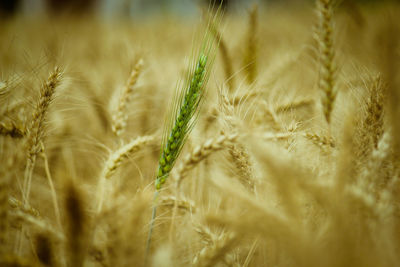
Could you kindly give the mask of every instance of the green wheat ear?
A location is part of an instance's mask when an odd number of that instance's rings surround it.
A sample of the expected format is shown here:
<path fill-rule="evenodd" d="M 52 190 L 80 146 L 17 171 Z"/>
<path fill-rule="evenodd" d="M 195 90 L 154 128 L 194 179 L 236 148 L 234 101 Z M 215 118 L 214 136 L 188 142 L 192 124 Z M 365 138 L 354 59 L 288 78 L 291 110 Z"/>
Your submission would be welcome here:
<path fill-rule="evenodd" d="M 176 96 L 173 100 L 172 110 L 167 117 L 167 121 L 163 136 L 162 147 L 155 184 L 157 190 L 160 190 L 167 179 L 171 170 L 172 169 L 189 134 L 195 123 L 203 97 L 205 93 L 205 89 L 215 57 L 216 50 L 219 40 L 215 40 L 210 31 L 210 25 L 218 23 L 221 17 L 218 10 L 215 16 L 209 22 L 199 52 L 195 53 L 196 60 L 190 70 L 184 86 L 178 90 Z"/>
<path fill-rule="evenodd" d="M 166 181 L 194 125 L 204 96 L 206 87 L 219 43 L 218 39 L 214 38 L 211 29 L 220 23 L 222 16 L 220 6 L 213 16 L 209 16 L 207 26 L 199 47 L 196 47 L 196 40 L 193 41 L 193 50 L 188 74 L 182 87 L 178 86 L 171 105 L 171 111 L 167 113 L 166 122 L 164 126 L 163 138 L 155 183 L 156 190 L 154 195 L 154 199 L 152 217 L 147 243 L 146 261 L 148 255 L 154 222 L 156 216 L 157 198 L 159 192 Z"/>

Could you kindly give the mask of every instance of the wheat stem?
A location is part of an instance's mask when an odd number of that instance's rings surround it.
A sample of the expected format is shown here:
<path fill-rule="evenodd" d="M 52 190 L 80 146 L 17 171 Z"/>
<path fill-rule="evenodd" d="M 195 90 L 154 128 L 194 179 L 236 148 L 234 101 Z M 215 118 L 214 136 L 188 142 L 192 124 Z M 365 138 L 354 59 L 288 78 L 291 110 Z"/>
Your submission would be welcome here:
<path fill-rule="evenodd" d="M 256 79 L 257 75 L 257 39 L 258 17 L 258 8 L 255 3 L 249 12 L 249 24 L 247 40 L 247 45 L 243 62 L 244 68 L 247 73 L 247 84 L 253 84 Z"/>
<path fill-rule="evenodd" d="M 61 218 L 59 206 L 58 207 L 57 195 L 53 182 L 53 180 L 51 174 L 47 157 L 45 151 L 44 146 L 42 141 L 41 144 L 42 151 L 41 155 L 44 161 L 45 167 L 46 176 L 48 181 L 52 197 L 53 205 L 57 222 L 59 229 L 62 229 Z"/>

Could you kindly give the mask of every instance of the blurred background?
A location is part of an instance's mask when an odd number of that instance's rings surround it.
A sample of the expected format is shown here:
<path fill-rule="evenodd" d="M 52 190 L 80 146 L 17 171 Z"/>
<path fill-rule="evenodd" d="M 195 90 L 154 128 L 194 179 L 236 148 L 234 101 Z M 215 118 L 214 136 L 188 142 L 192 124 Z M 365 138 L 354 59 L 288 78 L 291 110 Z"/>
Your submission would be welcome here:
<path fill-rule="evenodd" d="M 85 14 L 95 15 L 107 17 L 119 16 L 130 17 L 139 17 L 157 14 L 157 13 L 178 15 L 183 16 L 189 16 L 196 12 L 199 5 L 203 5 L 207 6 L 211 2 L 222 2 L 221 0 L 217 1 L 213 0 L 0 0 L 0 14 L 3 18 L 17 14 L 21 14 L 29 16 L 47 13 L 80 15 Z M 290 4 L 294 5 L 313 4 L 314 0 L 223 0 L 223 6 L 229 12 L 234 12 L 252 5 L 255 3 L 262 7 L 270 5 L 285 5 Z M 347 4 L 366 3 L 380 3 L 386 0 L 338 0 L 337 5 L 346 2 Z M 399 0 L 394 1 L 399 3 Z"/>

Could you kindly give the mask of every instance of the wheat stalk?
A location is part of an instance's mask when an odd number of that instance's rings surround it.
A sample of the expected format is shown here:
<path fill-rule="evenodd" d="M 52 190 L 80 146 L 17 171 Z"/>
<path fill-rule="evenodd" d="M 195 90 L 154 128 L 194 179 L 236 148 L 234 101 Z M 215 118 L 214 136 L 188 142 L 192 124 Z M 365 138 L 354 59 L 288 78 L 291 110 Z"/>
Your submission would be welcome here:
<path fill-rule="evenodd" d="M 47 156 L 45 152 L 45 150 L 43 142 L 41 142 L 41 147 L 42 151 L 41 155 L 44 161 L 46 175 L 49 185 L 52 197 L 53 205 L 57 222 L 59 229 L 62 229 L 61 219 L 60 210 L 58 205 L 56 189 L 55 189 L 52 177 L 51 176 L 50 169 Z"/>
<path fill-rule="evenodd" d="M 35 252 L 38 257 L 39 261 L 45 266 L 54 266 L 56 265 L 54 261 L 54 255 L 52 243 L 49 237 L 44 232 L 36 236 L 36 241 Z"/>
<path fill-rule="evenodd" d="M 68 249 L 67 254 L 69 257 L 69 265 L 78 267 L 83 266 L 86 253 L 85 238 L 86 240 L 86 227 L 87 219 L 84 211 L 84 207 L 81 195 L 77 190 L 74 185 L 70 184 L 67 187 L 65 203 L 65 207 L 67 218 L 67 226 L 66 232 Z"/>
<path fill-rule="evenodd" d="M 246 72 L 248 76 L 246 76 L 248 84 L 253 84 L 256 79 L 257 75 L 257 39 L 258 17 L 258 7 L 255 3 L 251 9 L 250 8 L 249 15 L 249 23 L 247 37 L 247 46 L 245 52 L 243 60 L 243 65 Z"/>
<path fill-rule="evenodd" d="M 231 58 L 229 54 L 228 48 L 226 44 L 226 43 L 222 37 L 222 35 L 216 26 L 211 25 L 211 31 L 217 40 L 219 40 L 219 49 L 223 65 L 225 76 L 225 77 L 229 90 L 232 91 L 235 89 L 235 79 L 233 71 L 233 66 Z"/>

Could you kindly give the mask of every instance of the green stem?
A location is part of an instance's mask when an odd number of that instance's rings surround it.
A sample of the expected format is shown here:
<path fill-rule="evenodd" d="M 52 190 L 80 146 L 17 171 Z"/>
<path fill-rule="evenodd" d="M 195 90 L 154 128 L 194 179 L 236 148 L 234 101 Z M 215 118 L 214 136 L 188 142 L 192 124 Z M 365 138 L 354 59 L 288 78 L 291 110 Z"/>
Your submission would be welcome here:
<path fill-rule="evenodd" d="M 145 266 L 147 266 L 148 259 L 151 243 L 151 239 L 155 221 L 157 205 L 157 198 L 159 193 L 158 189 L 157 191 L 155 191 L 153 199 L 153 205 L 152 214 L 149 231 L 147 240 L 146 251 L 145 262 Z"/>

